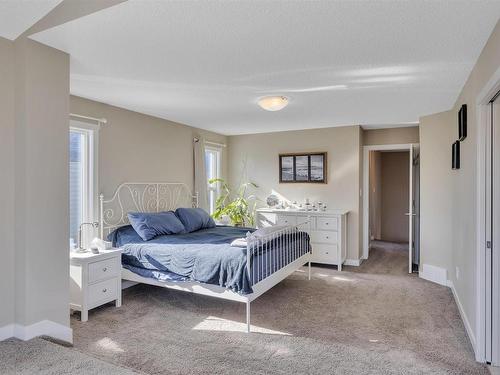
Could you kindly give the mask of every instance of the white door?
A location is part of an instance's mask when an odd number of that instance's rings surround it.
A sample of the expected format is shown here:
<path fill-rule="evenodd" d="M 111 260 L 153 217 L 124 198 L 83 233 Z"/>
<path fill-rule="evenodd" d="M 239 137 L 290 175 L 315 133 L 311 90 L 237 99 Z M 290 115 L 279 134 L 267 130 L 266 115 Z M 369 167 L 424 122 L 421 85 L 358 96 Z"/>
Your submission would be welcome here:
<path fill-rule="evenodd" d="M 490 103 L 489 139 L 492 141 L 487 143 L 487 169 L 491 173 L 487 174 L 486 202 L 487 209 L 486 212 L 486 360 L 497 366 L 500 366 L 500 101 L 497 94 L 497 99 Z"/>
<path fill-rule="evenodd" d="M 413 160 L 415 152 L 413 144 L 410 148 L 409 153 L 409 204 L 408 202 L 409 212 L 407 213 L 409 220 L 408 219 L 409 230 L 409 234 L 408 241 L 409 239 L 408 249 L 409 257 L 408 264 L 408 268 L 410 274 L 413 270 L 412 262 L 413 258 L 413 250 L 414 228 L 414 220 L 415 216 L 414 209 L 414 190 L 413 181 L 414 177 Z"/>

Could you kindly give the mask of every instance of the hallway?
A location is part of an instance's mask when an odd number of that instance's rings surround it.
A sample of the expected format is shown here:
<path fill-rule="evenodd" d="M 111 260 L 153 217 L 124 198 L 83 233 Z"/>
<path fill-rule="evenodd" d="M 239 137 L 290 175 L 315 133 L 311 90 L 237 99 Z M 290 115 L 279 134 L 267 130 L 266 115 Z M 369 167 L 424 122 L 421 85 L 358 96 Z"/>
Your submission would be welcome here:
<path fill-rule="evenodd" d="M 355 272 L 375 274 L 398 275 L 408 275 L 408 243 L 396 243 L 376 240 L 372 240 L 370 244 L 369 258 L 362 263 L 359 267 L 353 267 L 350 271 Z"/>

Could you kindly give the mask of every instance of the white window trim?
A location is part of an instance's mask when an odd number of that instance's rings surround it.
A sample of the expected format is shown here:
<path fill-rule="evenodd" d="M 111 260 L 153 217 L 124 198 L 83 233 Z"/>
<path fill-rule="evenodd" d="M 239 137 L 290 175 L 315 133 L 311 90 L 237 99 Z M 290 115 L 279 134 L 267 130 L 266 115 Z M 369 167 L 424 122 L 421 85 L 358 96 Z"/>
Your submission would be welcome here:
<path fill-rule="evenodd" d="M 84 190 L 83 195 L 87 197 L 87 201 L 83 208 L 83 222 L 90 222 L 99 221 L 98 214 L 99 216 L 98 183 L 98 162 L 99 136 L 100 125 L 76 120 L 70 119 L 70 131 L 78 132 L 87 135 L 88 142 L 85 146 L 86 160 L 84 167 L 86 169 L 87 181 L 84 182 Z M 92 238 L 96 236 L 95 229 L 87 226 L 83 230 L 83 244 L 89 244 Z"/>
<path fill-rule="evenodd" d="M 216 152 L 217 157 L 216 158 L 216 178 L 222 178 L 222 147 L 216 146 L 206 146 L 205 148 L 205 152 L 207 151 Z M 213 191 L 215 192 L 216 198 L 220 195 L 220 183 L 215 184 L 215 186 L 212 185 L 207 183 L 208 196 L 210 197 L 210 192 Z M 214 203 L 214 209 L 215 207 L 215 201 Z M 210 206 L 210 201 L 209 204 Z"/>

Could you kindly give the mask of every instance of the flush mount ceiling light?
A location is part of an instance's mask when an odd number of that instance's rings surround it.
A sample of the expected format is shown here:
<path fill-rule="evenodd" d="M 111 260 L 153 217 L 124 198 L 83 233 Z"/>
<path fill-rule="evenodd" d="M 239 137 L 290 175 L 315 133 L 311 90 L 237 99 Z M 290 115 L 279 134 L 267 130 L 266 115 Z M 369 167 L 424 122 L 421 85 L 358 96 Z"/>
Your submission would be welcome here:
<path fill-rule="evenodd" d="M 284 96 L 265 96 L 267 97 L 263 97 L 258 100 L 258 105 L 265 110 L 270 111 L 278 111 L 284 108 L 288 105 L 288 98 Z"/>

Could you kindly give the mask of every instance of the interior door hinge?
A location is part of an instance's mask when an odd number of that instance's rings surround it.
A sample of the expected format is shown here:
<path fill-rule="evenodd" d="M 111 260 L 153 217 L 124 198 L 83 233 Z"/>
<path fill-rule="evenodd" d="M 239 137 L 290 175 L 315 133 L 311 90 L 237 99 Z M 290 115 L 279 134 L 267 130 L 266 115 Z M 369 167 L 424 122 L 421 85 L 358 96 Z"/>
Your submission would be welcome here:
<path fill-rule="evenodd" d="M 486 241 L 486 247 L 487 249 L 491 249 L 492 245 L 491 241 Z"/>

